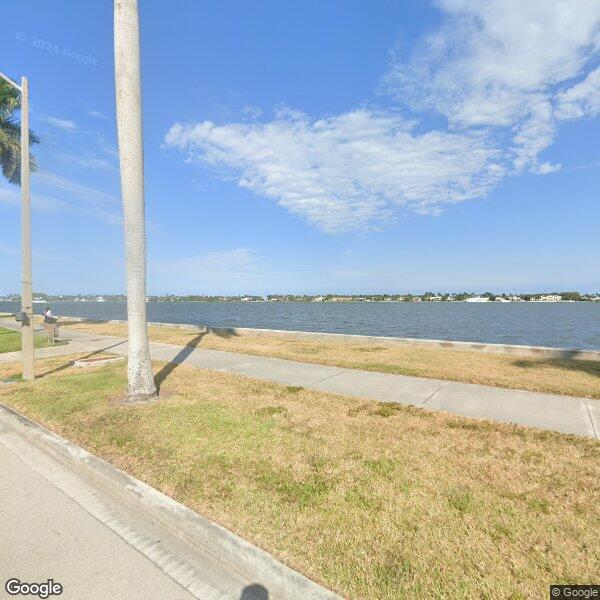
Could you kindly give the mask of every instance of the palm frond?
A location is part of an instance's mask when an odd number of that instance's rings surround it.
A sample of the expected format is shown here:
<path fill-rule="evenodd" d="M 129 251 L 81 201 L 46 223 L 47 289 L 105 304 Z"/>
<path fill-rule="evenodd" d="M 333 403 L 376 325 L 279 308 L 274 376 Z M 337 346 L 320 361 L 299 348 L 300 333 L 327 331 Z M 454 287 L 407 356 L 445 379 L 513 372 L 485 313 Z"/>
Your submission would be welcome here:
<path fill-rule="evenodd" d="M 0 81 L 0 169 L 5 178 L 11 183 L 19 185 L 21 177 L 20 164 L 21 155 L 20 140 L 21 128 L 13 114 L 20 108 L 20 99 L 17 91 L 4 81 Z M 39 143 L 39 137 L 30 130 L 29 135 L 30 146 Z M 30 153 L 30 169 L 33 173 L 38 167 L 34 157 Z"/>
<path fill-rule="evenodd" d="M 20 108 L 20 100 L 18 91 L 9 84 L 3 80 L 0 80 L 0 115 L 9 117 Z"/>

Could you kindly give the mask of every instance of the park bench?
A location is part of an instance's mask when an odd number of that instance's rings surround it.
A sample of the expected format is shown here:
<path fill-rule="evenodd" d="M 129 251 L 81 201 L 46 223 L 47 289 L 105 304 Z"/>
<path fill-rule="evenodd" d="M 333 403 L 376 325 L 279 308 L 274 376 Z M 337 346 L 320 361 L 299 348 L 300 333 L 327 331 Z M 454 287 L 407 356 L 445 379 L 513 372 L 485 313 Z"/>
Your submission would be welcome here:
<path fill-rule="evenodd" d="M 58 321 L 56 317 L 45 317 L 43 324 L 45 333 L 48 339 L 51 343 L 55 343 L 59 335 L 58 326 Z"/>

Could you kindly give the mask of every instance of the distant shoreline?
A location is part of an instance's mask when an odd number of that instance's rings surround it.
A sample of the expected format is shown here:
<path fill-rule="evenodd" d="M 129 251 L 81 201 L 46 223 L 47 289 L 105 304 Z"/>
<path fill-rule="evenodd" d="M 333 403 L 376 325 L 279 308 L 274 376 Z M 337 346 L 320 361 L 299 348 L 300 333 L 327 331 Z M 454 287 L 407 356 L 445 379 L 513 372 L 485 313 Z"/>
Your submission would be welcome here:
<path fill-rule="evenodd" d="M 173 298 L 148 296 L 146 302 L 150 304 L 203 303 L 201 304 L 232 303 L 254 304 L 285 303 L 347 304 L 356 303 L 487 303 L 493 304 L 524 303 L 591 303 L 600 302 L 600 294 L 589 294 L 573 297 L 574 293 L 565 293 L 563 298 L 558 294 L 528 294 L 505 296 L 476 296 L 472 295 L 464 297 L 450 296 L 416 296 L 408 295 L 401 297 L 385 295 L 367 296 L 338 296 L 330 297 L 314 296 L 242 297 L 211 297 L 201 298 L 195 297 L 189 298 L 183 297 Z M 47 304 L 61 302 L 79 303 L 86 304 L 120 303 L 128 301 L 125 296 L 113 297 L 104 297 L 100 295 L 96 297 L 65 297 L 54 296 L 38 298 L 34 298 L 33 304 Z M 0 303 L 21 302 L 20 297 L 13 295 L 0 297 Z"/>

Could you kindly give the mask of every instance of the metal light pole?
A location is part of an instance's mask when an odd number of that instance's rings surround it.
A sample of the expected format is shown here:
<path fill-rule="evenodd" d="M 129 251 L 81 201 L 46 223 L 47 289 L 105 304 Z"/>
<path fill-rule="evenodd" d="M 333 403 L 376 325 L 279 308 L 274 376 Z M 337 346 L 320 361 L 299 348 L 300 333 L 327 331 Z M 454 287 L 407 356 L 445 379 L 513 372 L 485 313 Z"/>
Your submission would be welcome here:
<path fill-rule="evenodd" d="M 21 225 L 22 265 L 22 287 L 21 298 L 23 318 L 21 322 L 22 354 L 22 375 L 25 380 L 35 380 L 34 355 L 34 331 L 32 285 L 31 230 L 30 174 L 29 153 L 29 103 L 28 82 L 27 78 L 21 77 L 21 87 L 0 72 L 0 77 L 21 93 L 21 194 L 22 202 Z"/>

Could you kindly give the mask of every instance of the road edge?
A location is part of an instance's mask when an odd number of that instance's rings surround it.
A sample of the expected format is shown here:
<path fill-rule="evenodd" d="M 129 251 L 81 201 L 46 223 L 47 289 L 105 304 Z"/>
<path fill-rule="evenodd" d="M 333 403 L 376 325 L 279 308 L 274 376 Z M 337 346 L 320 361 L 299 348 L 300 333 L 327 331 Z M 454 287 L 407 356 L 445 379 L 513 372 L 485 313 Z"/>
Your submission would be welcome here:
<path fill-rule="evenodd" d="M 194 545 L 225 564 L 237 573 L 266 587 L 271 597 L 289 600 L 341 600 L 341 597 L 277 560 L 272 555 L 143 482 L 133 477 L 27 417 L 8 405 L 0 403 L 0 416 L 15 430 L 38 447 L 56 457 L 61 462 L 101 487 L 142 511 L 148 516 L 158 521 L 178 537 Z"/>

